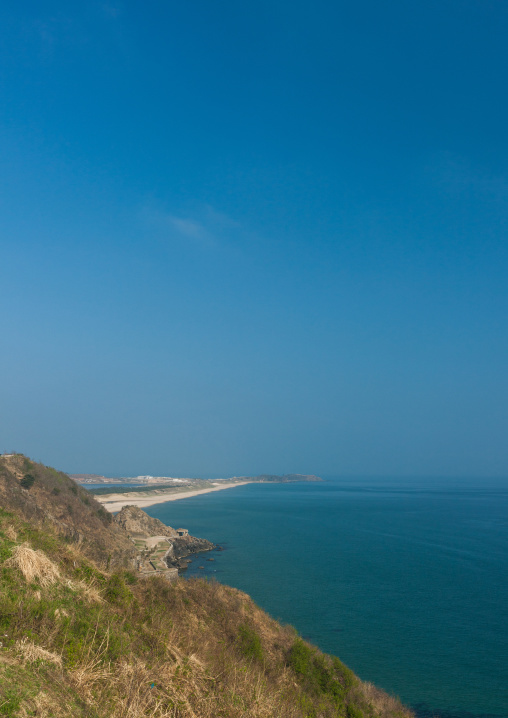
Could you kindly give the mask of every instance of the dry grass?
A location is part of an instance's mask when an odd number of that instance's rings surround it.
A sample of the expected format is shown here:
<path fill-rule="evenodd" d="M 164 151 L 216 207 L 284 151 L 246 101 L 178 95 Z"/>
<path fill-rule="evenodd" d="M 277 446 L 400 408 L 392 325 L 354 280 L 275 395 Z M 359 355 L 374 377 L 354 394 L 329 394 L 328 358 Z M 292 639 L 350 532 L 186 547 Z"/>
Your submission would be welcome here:
<path fill-rule="evenodd" d="M 55 583 L 60 577 L 60 572 L 57 566 L 40 550 L 35 551 L 27 544 L 25 543 L 15 547 L 11 557 L 5 563 L 5 565 L 15 567 L 20 571 L 27 582 L 32 583 L 37 579 L 42 587 L 46 587 Z"/>
<path fill-rule="evenodd" d="M 77 589 L 83 597 L 87 603 L 103 603 L 103 599 L 100 591 L 94 584 L 90 584 L 80 581 Z"/>
<path fill-rule="evenodd" d="M 37 695 L 23 703 L 18 714 L 19 718 L 31 718 L 36 715 L 39 718 L 68 718 L 73 715 L 72 705 L 63 704 L 61 696 L 54 696 L 49 693 L 41 690 Z"/>
<path fill-rule="evenodd" d="M 97 664 L 74 671 L 74 677 L 81 697 L 89 703 L 98 706 L 104 705 L 107 696 L 114 686 L 115 698 L 109 717 L 115 718 L 214 718 L 218 716 L 260 718 L 295 718 L 302 713 L 297 709 L 288 712 L 283 692 L 267 686 L 261 675 L 252 684 L 252 676 L 240 665 L 232 667 L 227 675 L 210 675 L 200 659 L 167 661 L 148 666 L 145 662 L 131 657 L 130 661 L 123 661 L 107 672 Z M 176 655 L 180 652 L 175 648 L 172 652 Z"/>
<path fill-rule="evenodd" d="M 360 682 L 359 689 L 365 700 L 369 703 L 380 718 L 384 718 L 398 713 L 411 718 L 412 714 L 411 711 L 403 709 L 400 703 L 397 699 L 382 691 L 370 682 Z"/>
<path fill-rule="evenodd" d="M 171 583 L 161 577 L 144 578 L 128 572 L 105 572 L 85 561 L 79 547 L 20 529 L 20 541 L 27 537 L 31 541 L 15 547 L 5 565 L 15 570 L 0 571 L 0 591 L 4 590 L 6 620 L 9 626 L 9 644 L 0 653 L 0 681 L 18 700 L 19 710 L 6 714 L 18 717 L 63 718 L 260 718 L 332 718 L 352 716 L 367 718 L 411 718 L 411 714 L 392 698 L 370 684 L 354 679 L 348 684 L 340 666 L 308 645 L 307 649 L 317 660 L 303 671 L 295 667 L 292 657 L 298 638 L 293 628 L 280 625 L 255 605 L 247 594 L 214 582 L 193 579 Z M 317 677 L 341 676 L 343 691 L 336 701 L 325 680 L 320 683 Z"/>
<path fill-rule="evenodd" d="M 70 615 L 63 607 L 54 610 L 55 624 L 46 634 L 45 648 L 25 638 L 16 642 L 13 657 L 40 670 L 36 661 L 46 661 L 54 666 L 42 690 L 24 701 L 18 717 L 35 716 L 61 718 L 75 714 L 70 703 L 72 695 L 83 710 L 78 716 L 91 715 L 107 718 L 299 718 L 309 715 L 324 718 L 347 714 L 346 706 L 338 712 L 323 696 L 301 703 L 303 692 L 296 675 L 287 663 L 287 655 L 296 638 L 294 630 L 276 623 L 258 608 L 247 595 L 225 586 L 198 581 L 184 581 L 169 585 L 161 578 L 137 583 L 138 607 L 132 606 L 132 611 L 139 612 L 141 604 L 146 610 L 142 631 L 146 641 L 143 655 L 132 645 L 113 658 L 110 652 L 118 637 L 118 620 L 126 609 L 110 608 L 106 592 L 100 606 L 87 609 L 96 611 L 96 622 L 82 640 L 83 652 L 74 653 L 73 664 L 69 664 L 65 648 L 59 656 L 55 643 L 62 617 Z M 373 718 L 411 718 L 398 702 L 367 683 L 356 682 L 350 691 L 356 705 L 371 706 L 363 715 Z M 262 658 L 253 658 L 243 653 L 238 639 L 239 628 L 246 624 L 261 638 L 263 653 Z M 76 602 L 87 604 L 86 593 L 90 586 L 82 580 L 77 582 L 63 578 L 60 586 L 74 589 Z M 72 630 L 72 623 L 66 622 L 65 632 Z"/>
<path fill-rule="evenodd" d="M 103 603 L 103 598 L 100 591 L 94 583 L 88 583 L 82 580 L 74 581 L 67 580 L 64 584 L 73 591 L 80 594 L 80 597 L 84 599 L 88 603 Z"/>
<path fill-rule="evenodd" d="M 17 541 L 18 537 L 18 535 L 14 527 L 10 524 L 5 528 L 5 533 L 6 537 L 12 541 Z"/>
<path fill-rule="evenodd" d="M 116 704 L 112 718 L 141 718 L 145 716 L 152 716 L 156 718 L 172 718 L 175 714 L 174 710 L 168 706 L 167 695 L 166 691 L 152 685 L 154 677 L 154 671 L 149 669 L 141 660 L 129 663 L 123 663 L 119 665 L 116 674 L 120 697 Z M 177 701 L 180 705 L 180 716 L 196 716 L 185 699 Z M 161 673 L 157 671 L 156 676 L 160 687 Z"/>
<path fill-rule="evenodd" d="M 41 660 L 48 661 L 62 668 L 62 657 L 35 644 L 25 637 L 21 640 L 16 642 L 15 648 L 16 653 L 26 662 L 31 663 Z"/>
<path fill-rule="evenodd" d="M 110 682 L 112 678 L 113 674 L 110 664 L 104 661 L 108 649 L 110 637 L 109 626 L 108 626 L 104 637 L 100 644 L 96 650 L 92 650 L 99 626 L 96 624 L 94 636 L 88 641 L 88 651 L 83 657 L 78 667 L 71 672 L 71 677 L 74 682 L 89 699 L 93 696 L 93 689 L 98 682 L 105 681 Z"/>

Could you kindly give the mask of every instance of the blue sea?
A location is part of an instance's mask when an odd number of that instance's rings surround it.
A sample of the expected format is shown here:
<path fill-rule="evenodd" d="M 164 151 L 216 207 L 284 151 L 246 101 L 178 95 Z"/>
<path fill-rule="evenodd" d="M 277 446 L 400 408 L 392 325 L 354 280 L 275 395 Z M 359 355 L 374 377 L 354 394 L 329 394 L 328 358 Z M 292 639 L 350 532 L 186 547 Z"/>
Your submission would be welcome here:
<path fill-rule="evenodd" d="M 322 483 L 254 484 L 150 507 L 147 512 L 173 527 L 186 526 L 191 534 L 212 540 L 226 550 L 195 558 L 186 575 L 206 575 L 245 591 L 275 618 L 295 626 L 302 635 L 323 650 L 338 656 L 361 677 L 398 696 L 423 716 L 439 715 L 443 718 L 477 716 L 508 717 L 508 481 L 482 480 L 330 479 Z"/>

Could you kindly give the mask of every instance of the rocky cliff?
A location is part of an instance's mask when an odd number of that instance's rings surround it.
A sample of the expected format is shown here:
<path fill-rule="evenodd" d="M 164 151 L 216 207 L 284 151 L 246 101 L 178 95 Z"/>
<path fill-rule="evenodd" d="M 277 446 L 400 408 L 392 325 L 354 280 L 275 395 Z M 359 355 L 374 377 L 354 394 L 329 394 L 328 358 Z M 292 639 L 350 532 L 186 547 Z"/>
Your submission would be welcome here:
<path fill-rule="evenodd" d="M 144 540 L 153 537 L 165 537 L 170 546 L 164 558 L 168 566 L 180 566 L 179 560 L 191 554 L 214 549 L 214 544 L 205 539 L 197 538 L 189 535 L 179 536 L 176 530 L 157 519 L 149 516 L 142 510 L 135 506 L 124 506 L 120 512 L 113 519 L 131 538 Z"/>
<path fill-rule="evenodd" d="M 179 559 L 189 555 L 193 553 L 197 553 L 215 548 L 214 544 L 207 540 L 194 537 L 188 535 L 171 540 L 174 558 Z M 170 558 L 170 554 L 168 554 L 168 558 Z"/>
<path fill-rule="evenodd" d="M 154 536 L 163 536 L 171 538 L 179 538 L 176 530 L 164 524 L 159 520 L 149 516 L 142 510 L 136 506 L 130 505 L 123 507 L 119 513 L 114 518 L 114 522 L 120 526 L 132 537 L 148 538 Z"/>

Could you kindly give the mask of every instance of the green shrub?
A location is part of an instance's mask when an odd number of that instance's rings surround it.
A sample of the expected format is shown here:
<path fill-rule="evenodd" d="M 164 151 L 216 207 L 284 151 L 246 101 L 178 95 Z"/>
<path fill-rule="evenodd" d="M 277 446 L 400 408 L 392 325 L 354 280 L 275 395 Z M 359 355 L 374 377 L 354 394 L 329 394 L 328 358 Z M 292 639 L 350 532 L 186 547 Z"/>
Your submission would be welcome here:
<path fill-rule="evenodd" d="M 33 474 L 29 473 L 25 474 L 20 483 L 22 487 L 28 490 L 32 487 L 35 481 L 35 476 L 33 476 Z"/>
<path fill-rule="evenodd" d="M 132 595 L 127 587 L 123 578 L 119 573 L 114 573 L 109 578 L 106 583 L 105 596 L 108 601 L 115 604 L 124 605 L 132 599 Z"/>
<path fill-rule="evenodd" d="M 100 520 L 106 525 L 110 524 L 111 523 L 113 518 L 111 513 L 110 513 L 105 509 L 101 506 L 97 511 L 97 514 Z"/>
<path fill-rule="evenodd" d="M 346 690 L 350 688 L 355 684 L 356 680 L 355 676 L 352 670 L 350 669 L 341 662 L 339 658 L 333 656 L 332 661 L 333 667 L 335 671 L 340 677 L 342 684 Z"/>
<path fill-rule="evenodd" d="M 303 677 L 308 677 L 310 673 L 311 661 L 313 653 L 312 649 L 300 639 L 296 640 L 291 649 L 289 659 L 289 665 L 296 673 Z"/>
<path fill-rule="evenodd" d="M 257 633 L 252 629 L 245 625 L 241 625 L 239 628 L 239 640 L 242 653 L 248 658 L 259 661 L 263 661 L 263 651 L 261 641 Z"/>
<path fill-rule="evenodd" d="M 138 582 L 138 578 L 137 575 L 130 571 L 125 570 L 127 571 L 124 571 L 123 575 L 125 582 L 129 585 L 134 585 Z"/>
<path fill-rule="evenodd" d="M 317 714 L 316 709 L 313 702 L 309 697 L 304 694 L 298 697 L 298 702 L 303 711 L 306 718 L 316 718 Z"/>
<path fill-rule="evenodd" d="M 305 689 L 314 696 L 325 696 L 332 700 L 337 708 L 343 708 L 345 696 L 348 689 L 352 684 L 351 673 L 338 659 L 331 661 L 303 641 L 299 637 L 291 648 L 288 661 L 290 666 L 300 678 Z M 364 718 L 361 716 L 351 716 L 348 718 Z"/>
<path fill-rule="evenodd" d="M 80 567 L 76 569 L 76 576 L 83 579 L 90 581 L 96 581 L 100 583 L 104 583 L 106 579 L 103 574 L 94 567 L 88 564 L 84 563 Z"/>

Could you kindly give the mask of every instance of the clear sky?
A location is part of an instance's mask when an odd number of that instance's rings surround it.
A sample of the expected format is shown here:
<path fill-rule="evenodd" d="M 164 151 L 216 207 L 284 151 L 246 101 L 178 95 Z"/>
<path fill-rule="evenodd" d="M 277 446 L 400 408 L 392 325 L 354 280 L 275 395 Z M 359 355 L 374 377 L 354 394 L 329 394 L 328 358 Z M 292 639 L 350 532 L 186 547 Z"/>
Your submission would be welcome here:
<path fill-rule="evenodd" d="M 508 140 L 508 4 L 506 0 L 336 1 L 239 0 L 39 2 L 20 0 L 0 8 L 0 260 L 0 450 L 16 450 L 67 471 L 113 474 L 217 475 L 293 472 L 356 475 L 508 476 Z"/>

